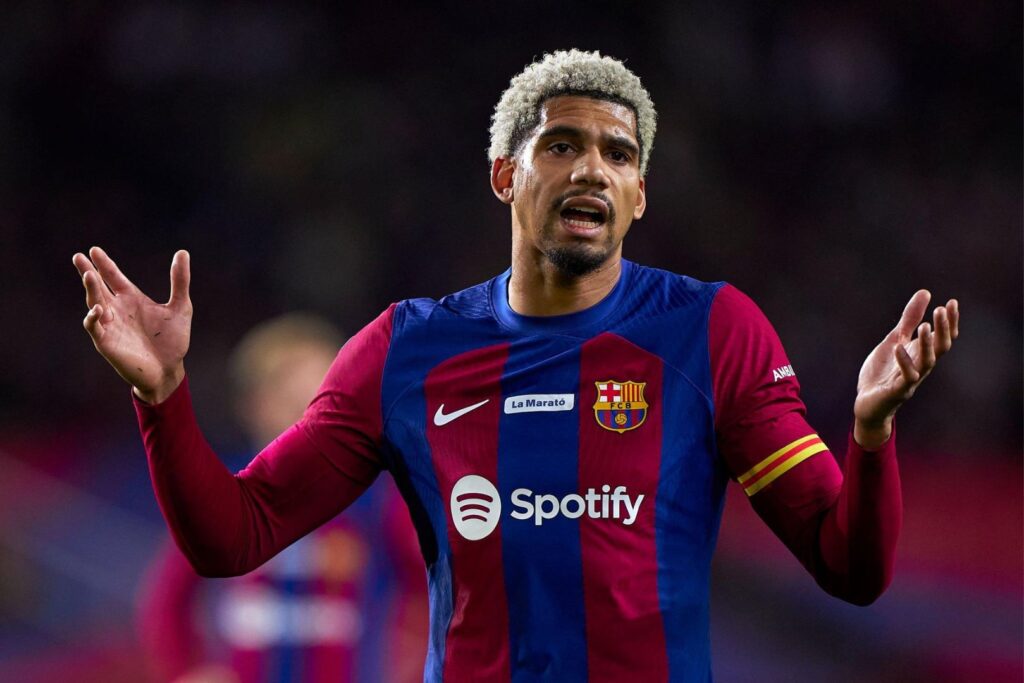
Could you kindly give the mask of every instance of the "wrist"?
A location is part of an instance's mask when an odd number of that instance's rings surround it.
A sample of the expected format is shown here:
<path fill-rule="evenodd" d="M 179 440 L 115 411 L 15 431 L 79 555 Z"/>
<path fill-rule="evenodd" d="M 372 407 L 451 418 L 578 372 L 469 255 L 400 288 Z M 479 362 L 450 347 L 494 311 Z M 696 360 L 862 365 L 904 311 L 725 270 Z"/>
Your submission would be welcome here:
<path fill-rule="evenodd" d="M 879 450 L 891 438 L 893 426 L 893 419 L 891 416 L 879 421 L 869 421 L 856 418 L 853 429 L 853 437 L 856 443 L 863 449 L 870 452 Z"/>
<path fill-rule="evenodd" d="M 151 405 L 155 405 L 163 402 L 176 390 L 183 380 L 185 375 L 183 364 L 179 364 L 167 372 L 159 383 L 152 387 L 145 387 L 133 386 L 133 392 L 137 398 L 146 403 Z"/>

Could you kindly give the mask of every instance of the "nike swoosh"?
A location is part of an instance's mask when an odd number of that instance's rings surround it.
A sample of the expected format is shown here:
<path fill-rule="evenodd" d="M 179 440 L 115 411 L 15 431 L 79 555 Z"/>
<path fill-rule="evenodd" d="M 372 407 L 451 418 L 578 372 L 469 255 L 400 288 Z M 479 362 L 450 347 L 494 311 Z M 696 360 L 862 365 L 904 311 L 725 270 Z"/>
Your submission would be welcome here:
<path fill-rule="evenodd" d="M 489 402 L 489 398 L 480 402 L 460 409 L 447 414 L 444 413 L 444 404 L 442 403 L 437 410 L 433 418 L 435 426 L 443 426 L 476 409 Z"/>

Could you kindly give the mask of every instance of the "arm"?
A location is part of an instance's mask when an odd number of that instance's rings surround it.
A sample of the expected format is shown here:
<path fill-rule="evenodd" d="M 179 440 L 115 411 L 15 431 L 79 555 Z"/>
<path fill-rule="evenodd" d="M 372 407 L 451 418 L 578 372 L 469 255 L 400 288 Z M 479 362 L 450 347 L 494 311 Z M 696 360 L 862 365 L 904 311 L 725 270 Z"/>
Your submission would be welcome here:
<path fill-rule="evenodd" d="M 341 512 L 373 482 L 381 468 L 377 450 L 381 439 L 380 381 L 391 330 L 392 307 L 352 338 L 343 347 L 302 419 L 271 443 L 243 470 L 233 477 L 208 446 L 195 421 L 186 381 L 163 403 L 153 406 L 136 399 L 136 407 L 158 501 L 179 547 L 200 574 L 210 576 L 238 575 L 252 570 L 291 543 Z"/>
<path fill-rule="evenodd" d="M 869 356 L 861 372 L 853 433 L 849 440 L 844 473 L 806 421 L 797 381 L 774 330 L 753 302 L 728 285 L 721 290 L 711 310 L 709 337 L 720 451 L 755 509 L 827 592 L 855 604 L 867 604 L 878 598 L 891 581 L 896 543 L 902 520 L 902 506 L 891 419 L 899 405 L 908 398 L 957 334 L 957 302 L 935 311 L 937 335 L 923 326 L 918 340 L 909 339 L 928 302 L 921 292 L 912 299 L 899 324 Z"/>
<path fill-rule="evenodd" d="M 158 502 L 178 547 L 201 576 L 215 577 L 242 575 L 257 567 L 302 536 L 337 515 L 371 484 L 378 471 L 371 460 L 360 460 L 341 452 L 336 462 L 323 455 L 310 437 L 309 414 L 270 444 L 242 471 L 233 476 L 206 442 L 196 422 L 186 379 L 165 402 L 152 406 L 136 399 L 136 409 L 149 463 L 151 477 Z"/>
<path fill-rule="evenodd" d="M 189 265 L 187 252 L 177 252 L 171 267 L 171 297 L 167 304 L 156 304 L 133 285 L 101 249 L 92 248 L 89 259 L 77 253 L 73 260 L 83 278 L 89 311 L 83 323 L 99 352 L 132 387 L 157 498 L 178 546 L 201 575 L 222 576 L 246 573 L 343 509 L 372 482 L 380 468 L 377 449 L 381 435 L 380 384 L 383 361 L 390 338 L 391 309 L 349 341 L 338 355 L 319 393 L 300 422 L 276 439 L 243 471 L 233 476 L 214 454 L 196 425 L 182 363 L 188 347 L 192 309 L 188 294 Z"/>

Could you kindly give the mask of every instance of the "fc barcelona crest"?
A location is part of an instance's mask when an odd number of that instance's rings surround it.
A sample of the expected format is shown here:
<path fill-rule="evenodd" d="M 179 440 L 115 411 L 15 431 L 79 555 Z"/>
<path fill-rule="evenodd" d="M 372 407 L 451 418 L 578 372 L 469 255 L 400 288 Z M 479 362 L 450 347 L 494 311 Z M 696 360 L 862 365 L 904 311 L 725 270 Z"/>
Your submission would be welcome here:
<path fill-rule="evenodd" d="M 642 425 L 647 415 L 648 405 L 644 398 L 645 382 L 609 380 L 596 382 L 597 399 L 593 407 L 597 423 L 604 429 L 621 433 L 634 429 Z"/>

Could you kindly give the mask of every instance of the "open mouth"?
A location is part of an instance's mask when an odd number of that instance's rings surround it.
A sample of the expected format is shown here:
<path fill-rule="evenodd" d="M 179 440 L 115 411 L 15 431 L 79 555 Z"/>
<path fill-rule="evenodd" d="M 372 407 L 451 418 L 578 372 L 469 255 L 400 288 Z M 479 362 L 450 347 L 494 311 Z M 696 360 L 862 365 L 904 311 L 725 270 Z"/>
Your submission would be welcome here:
<path fill-rule="evenodd" d="M 563 210 L 560 214 L 563 220 L 569 227 L 582 230 L 587 230 L 597 228 L 604 224 L 605 220 L 599 211 L 594 209 L 574 208 L 568 208 Z"/>
<path fill-rule="evenodd" d="M 569 232 L 580 235 L 587 236 L 594 234 L 607 222 L 609 214 L 608 205 L 603 201 L 595 197 L 579 196 L 568 199 L 564 202 L 560 212 L 563 225 Z"/>

